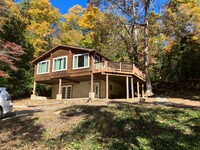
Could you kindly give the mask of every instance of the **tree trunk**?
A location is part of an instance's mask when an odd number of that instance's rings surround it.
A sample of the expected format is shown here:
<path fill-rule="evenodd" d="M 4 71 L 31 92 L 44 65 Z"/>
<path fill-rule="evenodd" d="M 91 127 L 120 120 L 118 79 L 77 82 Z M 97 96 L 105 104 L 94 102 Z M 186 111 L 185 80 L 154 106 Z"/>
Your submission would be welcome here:
<path fill-rule="evenodd" d="M 144 45 L 145 49 L 144 47 L 144 59 L 145 67 L 146 83 L 146 90 L 145 95 L 147 96 L 151 96 L 153 95 L 151 81 L 149 71 L 149 54 L 148 45 L 149 35 L 148 31 L 149 29 L 148 18 L 147 18 L 149 10 L 150 2 L 150 0 L 146 0 L 145 7 L 145 23 L 144 34 L 145 38 Z"/>
<path fill-rule="evenodd" d="M 138 53 L 138 48 L 137 43 L 136 45 L 135 43 L 131 45 L 131 52 L 132 52 L 130 56 L 131 56 L 132 59 L 131 62 L 134 63 L 134 64 L 139 66 Z"/>

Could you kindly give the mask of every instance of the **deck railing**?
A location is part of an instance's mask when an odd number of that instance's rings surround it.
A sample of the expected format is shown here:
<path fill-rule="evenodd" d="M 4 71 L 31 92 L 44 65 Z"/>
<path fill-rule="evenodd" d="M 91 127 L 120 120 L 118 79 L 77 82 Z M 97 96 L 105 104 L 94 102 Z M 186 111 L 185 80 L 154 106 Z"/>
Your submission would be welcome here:
<path fill-rule="evenodd" d="M 99 62 L 95 62 L 94 65 L 94 72 L 101 71 L 117 72 L 122 73 L 131 73 L 136 75 L 142 78 L 143 80 L 145 77 L 145 76 L 134 64 L 117 62 L 103 61 Z"/>

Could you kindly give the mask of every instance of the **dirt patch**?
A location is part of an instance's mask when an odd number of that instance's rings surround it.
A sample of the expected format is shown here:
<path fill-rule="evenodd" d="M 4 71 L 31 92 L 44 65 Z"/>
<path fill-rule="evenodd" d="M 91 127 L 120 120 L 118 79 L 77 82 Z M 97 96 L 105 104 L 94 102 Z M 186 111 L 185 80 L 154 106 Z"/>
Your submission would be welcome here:
<path fill-rule="evenodd" d="M 81 122 L 90 117 L 90 113 L 94 115 L 95 108 L 104 107 L 111 107 L 117 104 L 121 105 L 124 104 L 132 106 L 133 105 L 144 105 L 140 103 L 139 104 L 138 99 L 130 100 L 117 99 L 113 100 L 96 100 L 88 102 L 84 100 L 78 99 L 80 100 L 27 100 L 15 101 L 13 102 L 14 108 L 13 112 L 4 119 L 0 121 L 0 126 L 1 130 L 0 133 L 0 144 L 2 149 L 28 149 L 36 147 L 40 144 L 39 148 L 44 148 L 45 150 L 45 145 L 42 144 L 42 141 L 52 141 L 63 134 L 69 132 Z M 173 104 L 168 107 L 185 108 L 195 108 L 200 109 L 200 102 L 182 99 L 174 98 L 167 98 L 167 101 Z M 151 107 L 157 105 L 157 98 L 148 98 L 145 102 L 145 107 Z M 91 105 L 93 109 L 86 109 L 90 107 Z M 84 107 L 85 109 L 80 109 Z"/>

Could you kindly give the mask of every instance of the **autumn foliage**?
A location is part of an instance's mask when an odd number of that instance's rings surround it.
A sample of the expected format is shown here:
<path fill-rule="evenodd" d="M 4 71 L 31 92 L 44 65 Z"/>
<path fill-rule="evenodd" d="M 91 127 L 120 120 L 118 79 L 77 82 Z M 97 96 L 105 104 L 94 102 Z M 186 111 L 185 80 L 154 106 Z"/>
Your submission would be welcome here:
<path fill-rule="evenodd" d="M 16 70 L 18 69 L 14 66 L 14 61 L 18 61 L 20 60 L 20 56 L 24 53 L 19 45 L 16 44 L 12 42 L 8 42 L 4 44 L 2 43 L 0 43 L 0 61 L 5 63 L 9 65 L 11 69 Z M 5 73 L 5 71 L 0 70 L 0 76 L 7 77 L 9 77 L 9 75 Z"/>

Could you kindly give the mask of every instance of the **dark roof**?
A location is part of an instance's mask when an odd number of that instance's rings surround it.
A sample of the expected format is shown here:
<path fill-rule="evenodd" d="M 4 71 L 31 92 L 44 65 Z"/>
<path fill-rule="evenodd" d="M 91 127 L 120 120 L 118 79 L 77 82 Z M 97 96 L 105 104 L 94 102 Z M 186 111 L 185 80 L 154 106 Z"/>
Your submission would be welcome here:
<path fill-rule="evenodd" d="M 34 63 L 40 60 L 47 55 L 56 50 L 62 48 L 66 49 L 67 48 L 74 50 L 72 49 L 76 50 L 74 49 L 81 50 L 89 52 L 94 52 L 108 60 L 110 60 L 104 56 L 96 50 L 95 49 L 91 49 L 79 47 L 72 46 L 60 45 L 60 44 L 55 47 L 49 50 L 38 57 L 32 61 Z"/>

